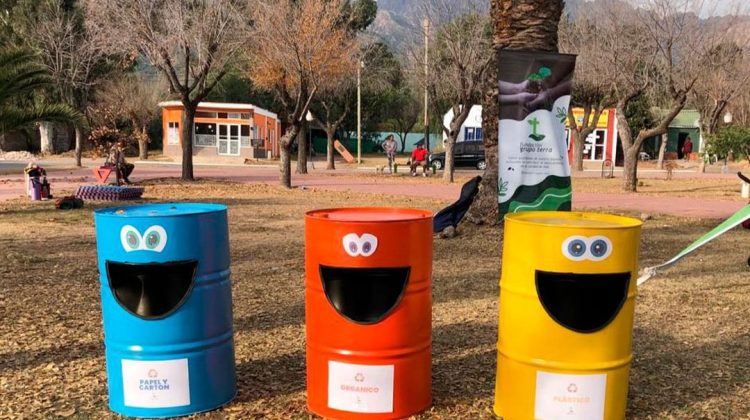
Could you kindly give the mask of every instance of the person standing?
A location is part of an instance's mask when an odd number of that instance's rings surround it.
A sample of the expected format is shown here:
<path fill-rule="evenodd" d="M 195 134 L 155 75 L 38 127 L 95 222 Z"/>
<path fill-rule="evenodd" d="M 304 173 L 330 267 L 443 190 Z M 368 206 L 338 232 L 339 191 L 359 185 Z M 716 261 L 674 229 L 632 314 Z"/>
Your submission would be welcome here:
<path fill-rule="evenodd" d="M 426 140 L 422 139 L 416 143 L 416 148 L 412 151 L 410 167 L 412 176 L 417 176 L 417 168 L 421 165 L 423 168 L 423 176 L 427 177 L 427 171 L 428 163 L 427 159 L 428 155 L 428 152 L 424 146 Z"/>
<path fill-rule="evenodd" d="M 683 146 L 683 157 L 685 161 L 689 161 L 690 159 L 690 155 L 692 152 L 693 148 L 693 144 L 691 139 L 689 135 L 685 141 L 684 145 Z"/>
<path fill-rule="evenodd" d="M 387 156 L 389 172 L 393 174 L 393 165 L 395 161 L 397 146 L 395 139 L 393 134 L 389 134 L 386 138 L 383 144 L 383 148 Z"/>

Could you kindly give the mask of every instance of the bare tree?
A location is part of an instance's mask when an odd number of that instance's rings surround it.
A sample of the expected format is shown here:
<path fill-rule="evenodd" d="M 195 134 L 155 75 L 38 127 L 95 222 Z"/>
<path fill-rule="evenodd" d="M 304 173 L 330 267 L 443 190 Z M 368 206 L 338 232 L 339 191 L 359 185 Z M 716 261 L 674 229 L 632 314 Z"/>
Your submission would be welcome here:
<path fill-rule="evenodd" d="M 252 15 L 254 23 L 253 41 L 249 46 L 249 57 L 253 65 L 251 77 L 256 85 L 274 91 L 283 108 L 281 115 L 287 125 L 286 130 L 280 140 L 281 146 L 280 183 L 287 188 L 291 188 L 291 166 L 290 155 L 292 143 L 297 136 L 313 99 L 318 91 L 326 88 L 326 83 L 337 80 L 339 75 L 350 73 L 354 63 L 357 50 L 355 39 L 348 30 L 342 14 L 342 1 L 318 0 L 261 0 Z"/>
<path fill-rule="evenodd" d="M 399 138 L 401 145 L 401 154 L 405 151 L 407 137 L 419 120 L 422 113 L 422 103 L 415 95 L 414 90 L 409 86 L 403 86 L 393 91 L 395 98 L 392 104 L 398 108 L 386 122 L 386 125 L 390 130 L 395 131 Z"/>
<path fill-rule="evenodd" d="M 707 136 L 715 133 L 721 119 L 730 103 L 743 92 L 747 90 L 747 85 L 750 80 L 750 59 L 743 51 L 743 47 L 732 42 L 727 44 L 719 45 L 709 52 L 705 73 L 696 83 L 693 93 L 693 98 L 698 107 L 701 114 L 702 128 Z"/>
<path fill-rule="evenodd" d="M 561 52 L 578 54 L 572 92 L 571 105 L 568 109 L 568 120 L 573 146 L 573 160 L 571 164 L 573 170 L 577 172 L 583 172 L 583 153 L 586 140 L 595 130 L 605 109 L 614 105 L 610 81 L 610 75 L 606 68 L 606 61 L 605 54 L 601 49 L 599 33 L 599 26 L 583 11 L 575 21 L 565 17 L 561 21 L 559 32 L 559 42 Z M 573 113 L 573 105 L 583 108 L 583 117 L 579 125 Z"/>
<path fill-rule="evenodd" d="M 603 47 L 608 53 L 610 67 L 614 73 L 612 84 L 616 103 L 618 130 L 624 153 L 625 169 L 623 190 L 636 192 L 638 155 L 645 140 L 666 133 L 670 124 L 684 107 L 691 92 L 704 71 L 703 67 L 711 51 L 726 40 L 732 20 L 727 21 L 724 28 L 707 29 L 698 16 L 717 4 L 702 0 L 650 0 L 637 9 L 627 3 L 609 0 L 604 3 L 604 11 L 599 17 L 598 24 L 603 28 L 602 37 Z M 643 128 L 636 133 L 632 129 L 625 113 L 627 106 L 642 94 L 646 94 L 651 104 L 664 110 L 656 115 L 656 121 L 652 126 Z"/>
<path fill-rule="evenodd" d="M 447 182 L 454 182 L 454 166 L 453 148 L 473 105 L 477 103 L 487 70 L 494 61 L 489 33 L 489 18 L 474 10 L 458 16 L 450 13 L 451 3 L 447 0 L 434 0 L 427 9 L 431 28 L 437 28 L 429 34 L 433 53 L 430 57 L 432 71 L 423 83 L 427 86 L 433 101 L 450 103 L 453 116 L 448 126 L 442 126 L 442 130 L 447 138 L 445 142 L 445 165 L 443 179 Z M 415 48 L 417 53 L 413 55 L 413 74 L 421 75 L 418 57 L 423 57 L 423 49 Z"/>
<path fill-rule="evenodd" d="M 114 111 L 116 115 L 130 122 L 134 136 L 138 139 L 139 151 L 139 159 L 144 160 L 148 159 L 148 144 L 150 140 L 148 136 L 148 128 L 151 122 L 159 114 L 158 104 L 168 90 L 165 81 L 155 76 L 142 73 L 136 74 L 127 74 L 114 79 L 103 85 L 96 95 L 96 102 Z"/>
<path fill-rule="evenodd" d="M 512 49 L 556 52 L 558 48 L 558 27 L 563 8 L 563 0 L 490 0 L 490 16 L 492 24 L 492 46 L 495 51 L 505 48 Z M 467 214 L 467 220 L 479 224 L 495 224 L 499 223 L 498 210 L 498 126 L 499 112 L 497 63 L 493 61 L 485 81 L 483 90 L 484 94 L 482 101 L 485 156 L 487 164 L 478 193 Z"/>
<path fill-rule="evenodd" d="M 341 127 L 351 110 L 351 103 L 354 90 L 351 77 L 343 76 L 339 83 L 328 87 L 320 92 L 317 101 L 316 112 L 314 115 L 314 120 L 317 125 L 326 132 L 327 139 L 326 166 L 327 170 L 335 170 L 334 149 L 334 139 L 336 131 Z"/>
<path fill-rule="evenodd" d="M 182 180 L 193 180 L 193 122 L 198 104 L 208 95 L 225 74 L 240 50 L 246 47 L 250 23 L 245 0 L 88 0 L 88 22 L 91 27 L 99 28 L 108 34 L 107 44 L 112 50 L 142 54 L 164 74 L 169 84 L 171 93 L 178 96 L 184 107 L 182 123 Z"/>

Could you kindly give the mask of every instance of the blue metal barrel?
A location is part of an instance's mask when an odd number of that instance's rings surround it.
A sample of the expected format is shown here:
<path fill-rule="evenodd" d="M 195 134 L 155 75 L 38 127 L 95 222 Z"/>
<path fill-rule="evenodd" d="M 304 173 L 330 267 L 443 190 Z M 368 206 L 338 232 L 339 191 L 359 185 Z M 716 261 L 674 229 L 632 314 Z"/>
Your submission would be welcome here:
<path fill-rule="evenodd" d="M 114 207 L 95 211 L 95 218 L 110 409 L 126 416 L 147 417 L 166 417 L 186 415 L 213 409 L 230 402 L 236 393 L 227 212 L 224 205 L 181 203 Z"/>

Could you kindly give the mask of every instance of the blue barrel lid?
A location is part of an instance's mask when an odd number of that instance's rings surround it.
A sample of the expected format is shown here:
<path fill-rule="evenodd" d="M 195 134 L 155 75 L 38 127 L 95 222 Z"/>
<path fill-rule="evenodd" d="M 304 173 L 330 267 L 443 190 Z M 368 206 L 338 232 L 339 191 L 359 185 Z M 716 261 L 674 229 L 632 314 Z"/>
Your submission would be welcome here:
<path fill-rule="evenodd" d="M 95 211 L 97 216 L 106 217 L 121 217 L 125 218 L 134 217 L 165 217 L 204 214 L 225 211 L 228 207 L 220 204 L 202 203 L 161 203 L 154 204 L 123 206 L 119 206 L 100 209 Z"/>

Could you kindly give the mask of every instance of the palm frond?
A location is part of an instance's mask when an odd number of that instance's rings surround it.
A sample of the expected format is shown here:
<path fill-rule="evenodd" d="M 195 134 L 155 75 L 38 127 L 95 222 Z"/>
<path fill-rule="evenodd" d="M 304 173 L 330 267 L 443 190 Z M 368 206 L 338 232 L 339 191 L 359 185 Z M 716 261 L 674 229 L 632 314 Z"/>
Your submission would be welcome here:
<path fill-rule="evenodd" d="M 77 125 L 86 126 L 86 122 L 85 118 L 81 113 L 66 105 L 63 104 L 38 105 L 30 109 L 23 109 L 16 107 L 7 107 L 0 109 L 0 134 L 22 127 L 31 123 L 42 121 L 61 122 L 70 122 Z"/>

